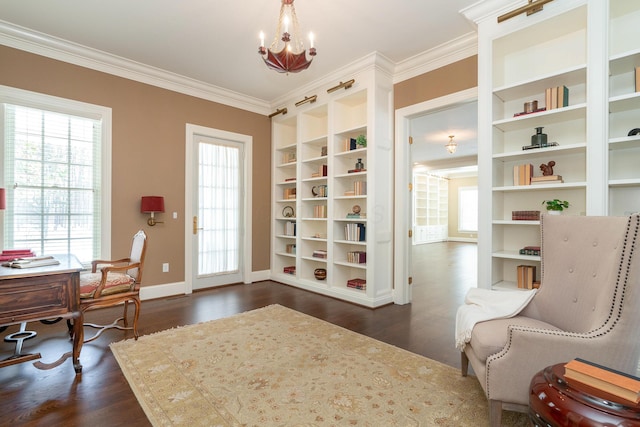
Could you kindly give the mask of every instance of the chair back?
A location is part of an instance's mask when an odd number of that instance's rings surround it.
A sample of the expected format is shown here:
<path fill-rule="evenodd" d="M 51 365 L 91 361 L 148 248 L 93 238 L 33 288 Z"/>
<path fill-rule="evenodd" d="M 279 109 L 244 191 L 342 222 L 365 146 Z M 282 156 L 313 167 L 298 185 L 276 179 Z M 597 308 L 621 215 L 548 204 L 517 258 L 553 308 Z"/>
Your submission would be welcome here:
<path fill-rule="evenodd" d="M 542 267 L 540 289 L 523 314 L 546 322 L 566 331 L 584 333 L 602 327 L 611 317 L 616 308 L 618 288 L 625 286 L 624 277 L 620 277 L 621 263 L 625 255 L 630 249 L 626 238 L 628 217 L 567 216 L 543 215 L 541 219 L 541 245 Z"/>
<path fill-rule="evenodd" d="M 141 265 L 139 267 L 128 270 L 127 271 L 128 274 L 135 279 L 137 284 L 141 283 L 144 261 L 146 253 L 147 236 L 143 230 L 139 230 L 134 236 L 133 238 L 130 256 L 130 263 L 138 263 Z"/>

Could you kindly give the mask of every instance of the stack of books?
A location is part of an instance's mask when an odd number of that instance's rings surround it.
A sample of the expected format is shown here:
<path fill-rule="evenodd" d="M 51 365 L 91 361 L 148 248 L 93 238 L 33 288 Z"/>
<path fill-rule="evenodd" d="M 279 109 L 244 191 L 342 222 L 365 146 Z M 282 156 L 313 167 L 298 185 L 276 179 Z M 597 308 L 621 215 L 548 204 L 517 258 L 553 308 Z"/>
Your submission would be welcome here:
<path fill-rule="evenodd" d="M 354 184 L 354 195 L 366 195 L 367 193 L 366 181 L 355 181 Z"/>
<path fill-rule="evenodd" d="M 519 255 L 526 255 L 539 256 L 540 254 L 540 246 L 525 246 L 524 248 L 520 249 L 519 253 L 521 254 Z"/>
<path fill-rule="evenodd" d="M 15 260 L 21 258 L 27 258 L 37 256 L 29 249 L 13 249 L 9 250 L 3 250 L 0 256 L 0 261 L 10 261 Z"/>
<path fill-rule="evenodd" d="M 531 179 L 533 176 L 533 165 L 529 164 L 523 164 L 519 165 L 515 165 L 513 169 L 513 186 L 522 185 L 531 185 Z"/>
<path fill-rule="evenodd" d="M 640 378 L 578 358 L 577 358 L 565 364 L 565 378 L 570 385 L 578 383 L 586 386 L 618 397 L 634 404 L 640 403 Z"/>
<path fill-rule="evenodd" d="M 344 226 L 345 232 L 345 240 L 352 241 L 366 241 L 366 228 L 364 224 L 360 223 L 349 223 Z"/>
<path fill-rule="evenodd" d="M 283 192 L 283 198 L 288 200 L 292 199 L 296 199 L 296 189 L 295 187 L 293 188 L 285 188 Z"/>
<path fill-rule="evenodd" d="M 296 267 L 294 266 L 286 266 L 283 268 L 283 272 L 286 274 L 296 275 Z"/>
<path fill-rule="evenodd" d="M 347 287 L 362 290 L 366 290 L 366 281 L 365 279 L 355 278 L 356 279 L 351 279 L 347 281 Z"/>
<path fill-rule="evenodd" d="M 519 265 L 517 268 L 517 287 L 521 289 L 532 289 L 536 288 L 535 284 L 536 280 L 536 267 L 529 265 Z"/>
<path fill-rule="evenodd" d="M 286 247 L 286 253 L 292 254 L 296 254 L 296 244 L 287 244 Z"/>
<path fill-rule="evenodd" d="M 352 263 L 361 264 L 365 264 L 366 262 L 366 251 L 349 251 L 351 252 L 347 252 L 347 262 Z"/>
<path fill-rule="evenodd" d="M 316 258 L 326 259 L 327 257 L 327 251 L 325 250 L 314 250 L 312 254 L 313 257 Z"/>
<path fill-rule="evenodd" d="M 284 224 L 284 235 L 289 236 L 296 236 L 296 222 L 289 221 Z"/>
<path fill-rule="evenodd" d="M 540 211 L 512 211 L 512 220 L 526 220 L 531 221 L 540 220 Z"/>
<path fill-rule="evenodd" d="M 44 266 L 57 265 L 61 263 L 52 256 L 37 256 L 35 257 L 27 257 L 15 259 L 11 261 L 6 261 L 2 263 L 2 266 L 7 267 L 24 269 L 25 268 L 29 268 L 40 267 Z"/>
<path fill-rule="evenodd" d="M 565 86 L 559 86 L 545 89 L 545 101 L 546 111 L 550 110 L 569 106 L 569 89 Z"/>
<path fill-rule="evenodd" d="M 531 179 L 531 184 L 546 184 L 563 183 L 563 181 L 562 176 L 556 175 L 549 175 L 545 176 L 541 176 L 533 177 Z"/>
<path fill-rule="evenodd" d="M 325 205 L 315 205 L 314 208 L 313 217 L 316 218 L 326 218 L 327 216 L 327 206 Z"/>

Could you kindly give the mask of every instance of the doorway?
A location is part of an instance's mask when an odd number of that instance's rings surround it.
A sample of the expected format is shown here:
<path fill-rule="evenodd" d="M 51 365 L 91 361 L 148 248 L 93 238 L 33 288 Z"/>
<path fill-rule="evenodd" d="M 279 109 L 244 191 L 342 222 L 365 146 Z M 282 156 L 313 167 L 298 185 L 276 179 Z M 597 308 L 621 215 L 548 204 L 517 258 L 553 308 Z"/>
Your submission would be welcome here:
<path fill-rule="evenodd" d="M 466 111 L 465 114 L 473 114 L 473 121 L 455 120 L 457 115 L 462 113 L 461 109 L 468 109 L 469 105 L 477 103 L 477 87 L 396 110 L 395 120 L 396 126 L 395 186 L 394 275 L 394 303 L 405 304 L 412 302 L 412 293 L 410 284 L 412 267 L 412 239 L 414 232 L 413 215 L 413 169 L 414 163 L 421 163 L 418 157 L 426 157 L 429 170 L 440 175 L 447 176 L 455 170 L 473 165 L 477 168 L 477 112 Z M 457 136 L 457 155 L 449 153 L 445 146 L 450 140 L 449 136 L 454 132 Z M 420 132 L 421 121 L 426 121 L 428 131 Z M 421 155 L 417 153 L 422 150 L 432 154 Z M 475 151 L 469 148 L 475 144 Z"/>
<path fill-rule="evenodd" d="M 195 290 L 248 281 L 248 272 L 251 267 L 250 228 L 251 221 L 249 173 L 251 169 L 251 137 L 193 125 L 187 125 L 187 146 L 185 204 L 185 279 L 185 294 Z"/>

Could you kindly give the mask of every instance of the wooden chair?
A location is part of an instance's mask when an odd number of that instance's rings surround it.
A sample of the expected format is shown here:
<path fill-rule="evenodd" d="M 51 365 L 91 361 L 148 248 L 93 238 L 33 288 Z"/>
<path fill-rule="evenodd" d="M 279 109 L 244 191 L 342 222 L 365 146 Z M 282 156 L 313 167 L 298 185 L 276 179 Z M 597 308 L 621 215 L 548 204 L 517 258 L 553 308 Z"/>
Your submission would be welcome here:
<path fill-rule="evenodd" d="M 113 328 L 124 330 L 133 330 L 135 339 L 139 337 L 137 327 L 140 309 L 139 289 L 142 276 L 147 243 L 147 235 L 141 230 L 135 234 L 133 238 L 130 257 L 116 260 L 93 260 L 91 273 L 81 273 L 80 278 L 80 310 L 82 314 L 78 321 L 82 321 L 84 325 L 99 329 L 91 338 L 84 340 L 85 343 L 97 339 L 105 330 Z M 94 309 L 113 306 L 124 303 L 124 315 L 116 319 L 112 324 L 102 325 L 84 322 L 85 313 Z M 127 319 L 128 306 L 131 301 L 135 306 L 134 319 L 131 327 Z M 73 335 L 72 323 L 68 320 L 69 333 Z M 123 320 L 123 327 L 118 323 Z"/>

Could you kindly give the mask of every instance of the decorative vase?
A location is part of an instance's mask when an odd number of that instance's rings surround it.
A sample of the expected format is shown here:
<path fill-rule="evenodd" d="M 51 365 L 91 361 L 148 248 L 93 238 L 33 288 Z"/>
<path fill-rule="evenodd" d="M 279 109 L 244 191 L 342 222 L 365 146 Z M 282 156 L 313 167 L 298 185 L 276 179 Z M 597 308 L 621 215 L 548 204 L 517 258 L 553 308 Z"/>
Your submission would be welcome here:
<path fill-rule="evenodd" d="M 556 210 L 549 210 L 546 212 L 550 215 L 562 215 L 562 211 Z"/>
<path fill-rule="evenodd" d="M 361 158 L 358 158 L 356 163 L 355 165 L 355 169 L 358 170 L 363 170 L 364 168 L 364 163 L 363 163 Z"/>
<path fill-rule="evenodd" d="M 543 133 L 542 132 L 543 127 L 537 127 L 536 130 L 536 134 L 532 135 L 531 138 L 531 146 L 544 147 L 548 146 L 547 138 L 547 134 Z"/>
<path fill-rule="evenodd" d="M 326 269 L 322 268 L 318 268 L 314 270 L 314 275 L 317 280 L 325 280 L 327 274 Z"/>

